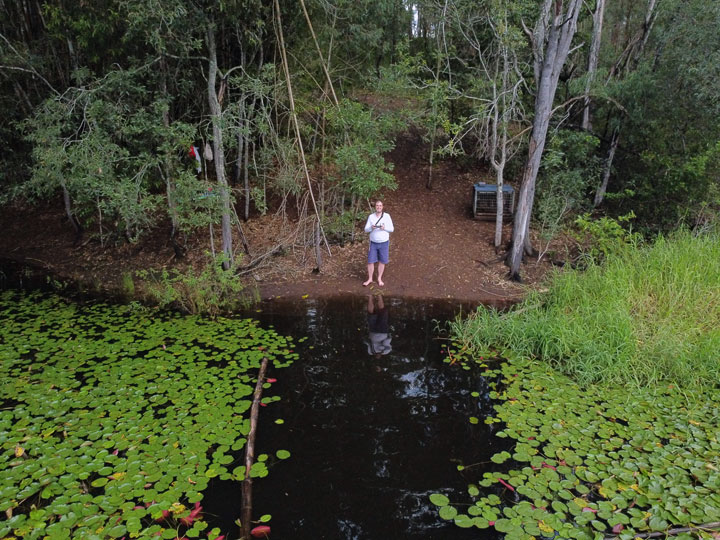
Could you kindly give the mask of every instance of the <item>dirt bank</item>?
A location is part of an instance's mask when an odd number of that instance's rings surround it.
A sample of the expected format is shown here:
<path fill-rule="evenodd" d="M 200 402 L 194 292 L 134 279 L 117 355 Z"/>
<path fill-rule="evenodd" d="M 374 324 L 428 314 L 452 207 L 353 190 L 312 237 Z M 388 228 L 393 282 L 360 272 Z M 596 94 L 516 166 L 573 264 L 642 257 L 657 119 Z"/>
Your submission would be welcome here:
<path fill-rule="evenodd" d="M 523 266 L 524 286 L 507 281 L 507 267 L 499 260 L 492 245 L 494 222 L 473 220 L 471 210 L 472 184 L 482 180 L 493 182 L 486 171 L 475 165 L 460 165 L 451 161 L 436 163 L 433 173 L 433 190 L 425 188 L 428 172 L 426 147 L 417 136 L 405 135 L 399 139 L 396 148 L 387 158 L 394 163 L 398 190 L 384 194 L 386 211 L 392 216 L 396 231 L 391 236 L 390 261 L 384 277 L 386 295 L 416 298 L 454 300 L 465 303 L 504 305 L 522 298 L 528 287 L 537 286 L 549 268 L 549 263 L 530 261 Z M 134 276 L 136 270 L 151 268 L 158 269 L 200 263 L 209 246 L 206 233 L 190 240 L 188 257 L 182 261 L 176 260 L 165 228 L 160 228 L 137 244 L 112 244 L 101 247 L 94 239 L 76 246 L 59 200 L 36 207 L 18 206 L 4 209 L 0 221 L 4 233 L 0 238 L 0 257 L 30 264 L 65 279 L 84 283 L 86 287 L 109 291 L 122 289 L 123 276 Z M 366 270 L 367 237 L 361 232 L 360 241 L 342 246 L 331 246 L 331 255 L 326 254 L 321 274 L 311 273 L 316 261 L 311 253 L 290 252 L 268 258 L 268 263 L 248 275 L 249 283 L 257 286 L 262 298 L 368 294 L 368 289 L 362 286 Z M 253 254 L 261 253 L 274 233 L 278 218 L 256 217 L 243 226 Z M 511 230 L 507 223 L 503 240 L 508 241 Z"/>

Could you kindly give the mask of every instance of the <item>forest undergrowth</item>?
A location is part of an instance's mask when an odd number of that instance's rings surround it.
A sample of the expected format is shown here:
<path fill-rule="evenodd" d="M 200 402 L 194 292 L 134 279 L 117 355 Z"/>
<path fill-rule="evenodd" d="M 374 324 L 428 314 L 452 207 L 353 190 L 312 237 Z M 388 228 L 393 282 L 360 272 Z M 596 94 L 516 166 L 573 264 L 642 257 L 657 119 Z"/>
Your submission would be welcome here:
<path fill-rule="evenodd" d="M 654 387 L 669 384 L 693 392 L 716 387 L 720 370 L 716 354 L 720 346 L 720 245 L 717 233 L 696 234 L 683 230 L 666 237 L 660 237 L 651 245 L 610 255 L 601 263 L 591 263 L 585 270 L 559 271 L 552 276 L 547 291 L 531 293 L 524 302 L 507 312 L 481 307 L 467 318 L 452 323 L 452 330 L 462 349 L 473 355 L 486 356 L 489 351 L 512 350 L 515 354 L 541 360 L 584 385 L 595 383 L 611 386 Z"/>
<path fill-rule="evenodd" d="M 626 249 L 582 270 L 563 271 L 551 277 L 548 291 L 531 294 L 522 304 L 505 313 L 485 308 L 451 325 L 457 344 L 448 361 L 459 360 L 468 369 L 481 369 L 492 390 L 490 397 L 496 400 L 495 415 L 484 422 L 498 427 L 494 436 L 516 440 L 512 449 L 492 455 L 492 464 L 463 464 L 457 468 L 468 481 L 468 497 L 457 502 L 438 492 L 430 497 L 442 516 L 461 527 L 492 528 L 506 534 L 506 540 L 549 537 L 604 540 L 671 536 L 684 539 L 715 538 L 720 524 L 720 431 L 717 425 L 719 399 L 717 351 L 720 341 L 720 250 L 717 233 L 696 234 L 682 229 L 647 246 Z"/>

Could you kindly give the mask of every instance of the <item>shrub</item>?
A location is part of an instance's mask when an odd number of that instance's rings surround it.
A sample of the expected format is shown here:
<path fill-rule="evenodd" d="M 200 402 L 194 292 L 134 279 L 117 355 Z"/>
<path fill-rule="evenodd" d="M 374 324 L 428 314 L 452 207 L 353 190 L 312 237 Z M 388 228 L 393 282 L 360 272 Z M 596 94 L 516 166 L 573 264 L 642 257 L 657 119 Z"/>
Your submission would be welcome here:
<path fill-rule="evenodd" d="M 176 269 L 170 271 L 163 269 L 158 275 L 143 270 L 137 273 L 140 277 L 147 280 L 146 287 L 149 294 L 161 307 L 173 307 L 192 314 L 204 314 L 214 317 L 222 312 L 231 311 L 239 307 L 244 307 L 258 300 L 256 291 L 249 295 L 240 279 L 234 272 L 233 266 L 228 271 L 221 268 L 226 258 L 222 255 L 214 258 L 210 258 L 203 268 L 197 273 L 192 267 L 183 272 Z"/>

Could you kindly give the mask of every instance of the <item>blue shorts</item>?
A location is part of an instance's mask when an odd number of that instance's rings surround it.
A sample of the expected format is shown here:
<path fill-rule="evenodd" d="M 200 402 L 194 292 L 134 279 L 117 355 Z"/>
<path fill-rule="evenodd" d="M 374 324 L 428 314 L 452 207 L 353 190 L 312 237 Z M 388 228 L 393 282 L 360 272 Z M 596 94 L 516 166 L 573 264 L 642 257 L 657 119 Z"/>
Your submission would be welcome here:
<path fill-rule="evenodd" d="M 389 241 L 381 243 L 377 243 L 370 241 L 370 245 L 368 255 L 368 264 L 372 264 L 377 262 L 381 262 L 383 264 L 388 264 L 389 260 Z"/>

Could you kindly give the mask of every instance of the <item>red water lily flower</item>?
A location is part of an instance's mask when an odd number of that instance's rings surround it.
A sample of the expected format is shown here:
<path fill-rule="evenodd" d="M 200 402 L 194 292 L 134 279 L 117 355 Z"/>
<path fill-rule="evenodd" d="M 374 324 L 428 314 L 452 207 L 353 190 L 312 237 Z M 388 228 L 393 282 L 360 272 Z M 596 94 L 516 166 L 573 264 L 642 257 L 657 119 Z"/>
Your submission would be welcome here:
<path fill-rule="evenodd" d="M 199 502 L 196 502 L 193 509 L 187 517 L 181 518 L 181 523 L 186 526 L 191 526 L 194 521 L 200 517 L 201 517 L 202 507 Z"/>
<path fill-rule="evenodd" d="M 254 528 L 250 531 L 251 536 L 255 538 L 267 538 L 269 535 L 271 530 L 269 526 L 265 525 L 261 525 Z"/>

